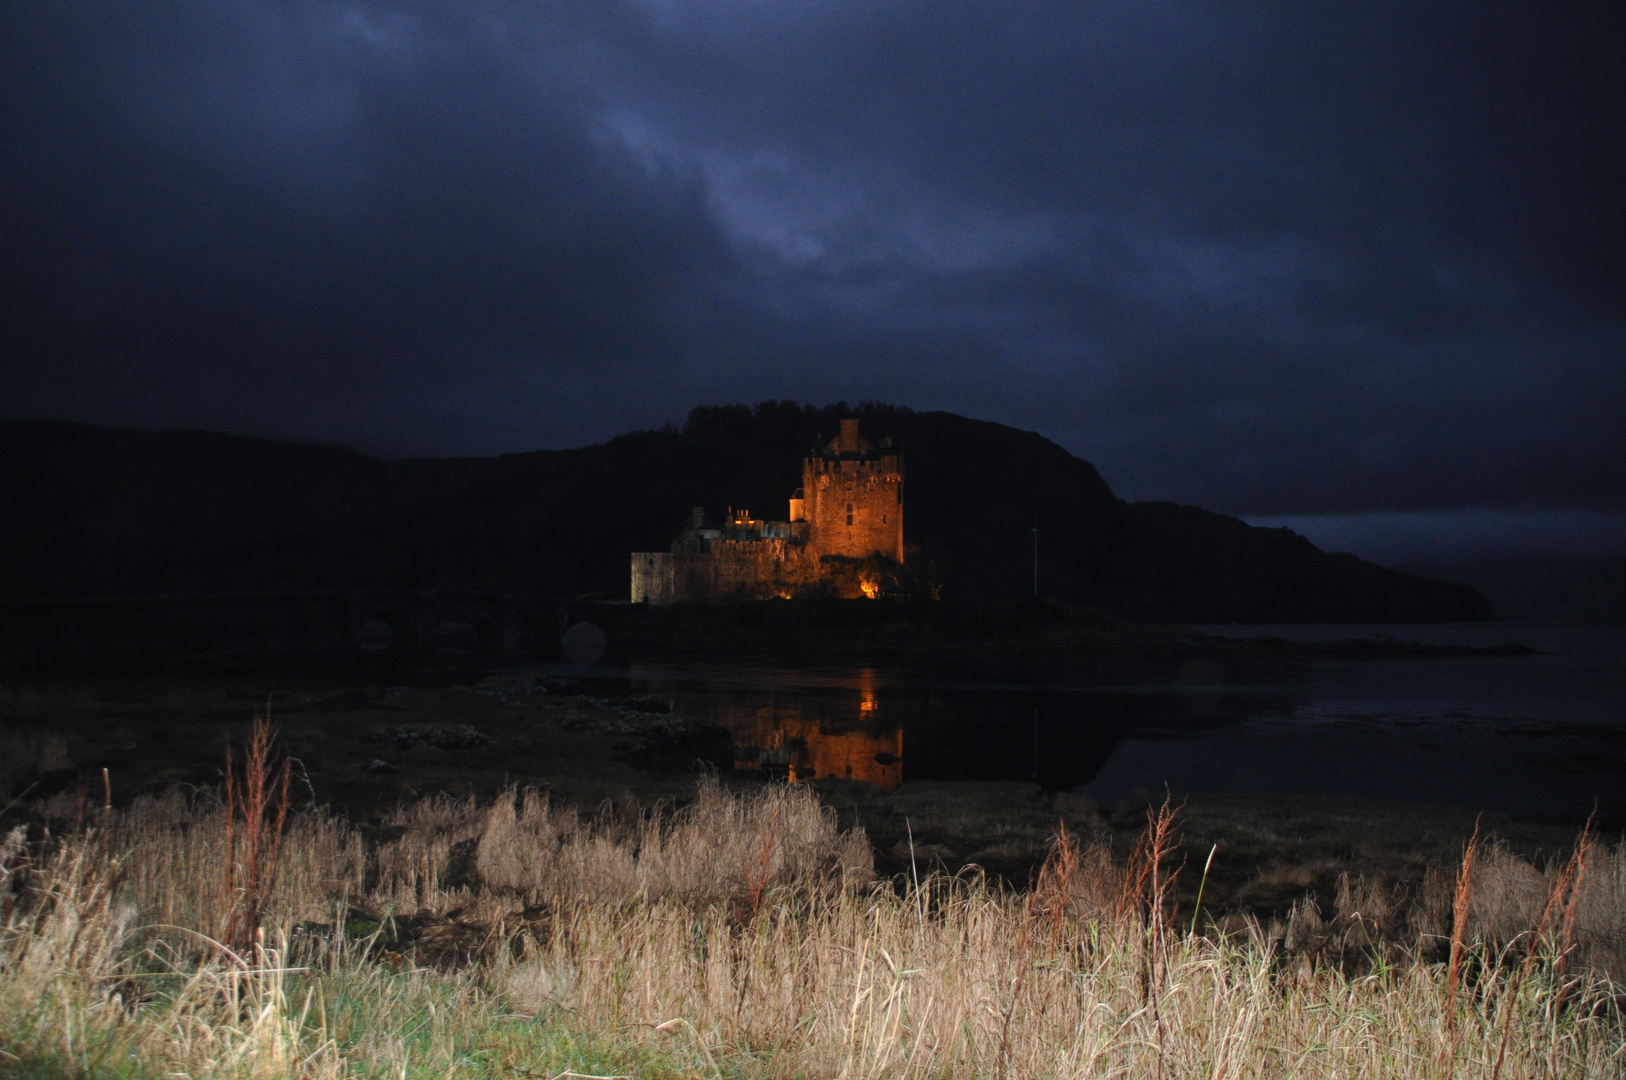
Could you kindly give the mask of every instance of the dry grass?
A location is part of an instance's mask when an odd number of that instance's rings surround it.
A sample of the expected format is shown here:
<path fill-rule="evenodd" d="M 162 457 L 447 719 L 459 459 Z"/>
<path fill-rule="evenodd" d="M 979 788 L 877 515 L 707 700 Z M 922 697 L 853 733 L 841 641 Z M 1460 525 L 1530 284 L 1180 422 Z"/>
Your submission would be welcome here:
<path fill-rule="evenodd" d="M 1619 1077 L 1626 1037 L 1607 976 L 1621 956 L 1626 853 L 1584 837 L 1570 861 L 1536 868 L 1489 844 L 1462 874 L 1465 917 L 1453 921 L 1454 873 L 1412 899 L 1383 884 L 1346 878 L 1329 913 L 1307 900 L 1279 925 L 1194 919 L 1172 911 L 1173 819 L 1154 816 L 1145 843 L 1128 864 L 1062 835 L 1031 890 L 994 889 L 978 876 L 927 876 L 914 885 L 870 881 L 863 837 L 837 832 L 832 814 L 808 790 L 774 787 L 739 795 L 706 785 L 684 809 L 576 815 L 533 792 L 511 792 L 491 806 L 437 798 L 401 808 L 369 861 L 356 831 L 325 815 L 292 815 L 265 913 L 272 947 L 252 958 L 196 946 L 224 926 L 231 899 L 223 894 L 224 811 L 210 799 L 151 798 L 56 838 L 9 836 L 0 850 L 6 905 L 0 931 L 0 1074 L 174 1076 L 556 1076 L 565 1072 L 645 1076 L 840 1077 Z M 341 905 L 427 920 L 477 917 L 488 942 L 481 961 L 441 972 L 342 932 Z M 275 944 L 302 921 L 334 926 L 289 948 Z"/>
<path fill-rule="evenodd" d="M 219 869 L 229 864 L 225 808 L 210 792 L 191 797 L 173 789 L 161 795 L 138 797 L 127 810 L 116 812 L 96 824 L 98 843 L 114 856 L 122 895 L 139 911 L 148 936 L 165 936 L 167 927 L 179 927 L 223 942 L 235 901 L 232 882 Z M 273 927 L 330 919 L 335 905 L 361 898 L 367 861 L 361 834 L 325 812 L 291 815 L 283 840 L 275 879 L 265 900 L 264 923 Z"/>
<path fill-rule="evenodd" d="M 694 802 L 674 813 L 636 813 L 630 820 L 607 809 L 589 820 L 572 808 L 553 807 L 545 793 L 506 791 L 490 806 L 436 796 L 402 808 L 385 820 L 396 837 L 379 845 L 372 906 L 403 913 L 442 912 L 477 904 L 488 917 L 538 906 L 589 903 L 616 905 L 672 898 L 695 903 L 743 905 L 754 913 L 769 892 L 789 887 L 804 888 L 832 872 L 854 883 L 867 883 L 874 873 L 868 842 L 861 829 L 838 833 L 834 813 L 805 788 L 780 787 L 733 795 L 709 781 L 700 785 Z"/>

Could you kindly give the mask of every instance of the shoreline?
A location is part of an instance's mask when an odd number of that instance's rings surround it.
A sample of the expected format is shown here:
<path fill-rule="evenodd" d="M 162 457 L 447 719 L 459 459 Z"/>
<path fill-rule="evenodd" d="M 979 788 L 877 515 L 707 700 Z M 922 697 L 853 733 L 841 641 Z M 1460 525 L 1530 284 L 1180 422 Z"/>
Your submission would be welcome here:
<path fill-rule="evenodd" d="M 0 715 L 2 805 L 13 803 L 8 819 L 49 798 L 64 812 L 81 789 L 99 806 L 105 767 L 115 804 L 177 785 L 197 791 L 215 786 L 227 741 L 239 741 L 272 689 L 272 719 L 293 759 L 295 807 L 329 806 L 366 831 L 403 803 L 440 793 L 487 803 L 505 788 L 532 786 L 585 813 L 635 814 L 692 800 L 696 784 L 708 771 L 733 790 L 756 787 L 763 777 L 724 769 L 728 748 L 704 722 L 664 712 L 642 712 L 621 701 L 573 693 L 503 694 L 491 682 L 445 686 L 371 686 L 349 682 L 171 679 L 75 681 L 10 688 Z M 1190 795 L 1185 799 L 1185 858 L 1198 864 L 1218 844 L 1210 901 L 1262 916 L 1281 912 L 1306 895 L 1329 896 L 1342 873 L 1419 885 L 1431 865 L 1449 864 L 1474 828 L 1475 814 L 1450 807 L 1301 795 Z M 1110 807 L 1023 781 L 907 779 L 893 792 L 855 781 L 813 780 L 811 786 L 848 827 L 867 829 L 882 876 L 925 865 L 953 874 L 973 864 L 999 880 L 1023 887 L 1043 861 L 1059 823 L 1076 836 L 1127 850 L 1154 798 L 1140 791 Z M 1538 821 L 1501 814 L 1482 817 L 1521 857 L 1540 859 L 1567 851 L 1579 823 Z"/>

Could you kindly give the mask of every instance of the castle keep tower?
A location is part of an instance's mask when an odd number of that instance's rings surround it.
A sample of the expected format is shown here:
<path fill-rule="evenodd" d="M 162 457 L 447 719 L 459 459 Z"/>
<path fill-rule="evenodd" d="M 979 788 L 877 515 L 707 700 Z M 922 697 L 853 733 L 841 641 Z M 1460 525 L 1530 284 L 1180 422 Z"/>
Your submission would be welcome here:
<path fill-rule="evenodd" d="M 791 500 L 792 520 L 797 520 L 798 501 L 809 526 L 809 543 L 819 555 L 863 559 L 878 554 L 901 564 L 904 558 L 901 491 L 903 472 L 902 455 L 888 452 L 876 455 L 871 444 L 860 434 L 857 419 L 843 419 L 838 437 L 814 456 L 803 460 L 803 489 Z"/>

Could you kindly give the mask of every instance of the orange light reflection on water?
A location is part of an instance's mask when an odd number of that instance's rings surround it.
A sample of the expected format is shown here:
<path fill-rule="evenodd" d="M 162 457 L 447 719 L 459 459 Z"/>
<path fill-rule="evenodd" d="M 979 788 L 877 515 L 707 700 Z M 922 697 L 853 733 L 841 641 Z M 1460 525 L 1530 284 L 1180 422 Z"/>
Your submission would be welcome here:
<path fill-rule="evenodd" d="M 903 735 L 901 725 L 884 721 L 875 690 L 874 671 L 868 668 L 860 672 L 857 707 L 851 717 L 807 717 L 797 705 L 759 710 L 754 717 L 734 717 L 724 722 L 733 732 L 736 749 L 736 768 L 748 771 L 763 770 L 794 783 L 817 779 L 849 779 L 867 782 L 888 791 L 897 789 L 902 779 Z"/>

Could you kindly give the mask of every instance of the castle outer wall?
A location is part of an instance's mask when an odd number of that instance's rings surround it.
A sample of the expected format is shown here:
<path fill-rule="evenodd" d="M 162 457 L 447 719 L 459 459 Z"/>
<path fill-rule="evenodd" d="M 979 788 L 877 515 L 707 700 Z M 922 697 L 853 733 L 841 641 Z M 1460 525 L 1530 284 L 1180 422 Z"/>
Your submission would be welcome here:
<path fill-rule="evenodd" d="M 756 541 L 711 540 L 704 552 L 636 552 L 631 555 L 631 599 L 633 603 L 667 604 L 695 598 L 760 597 L 788 595 L 818 579 L 820 572 L 816 555 L 779 537 Z"/>

